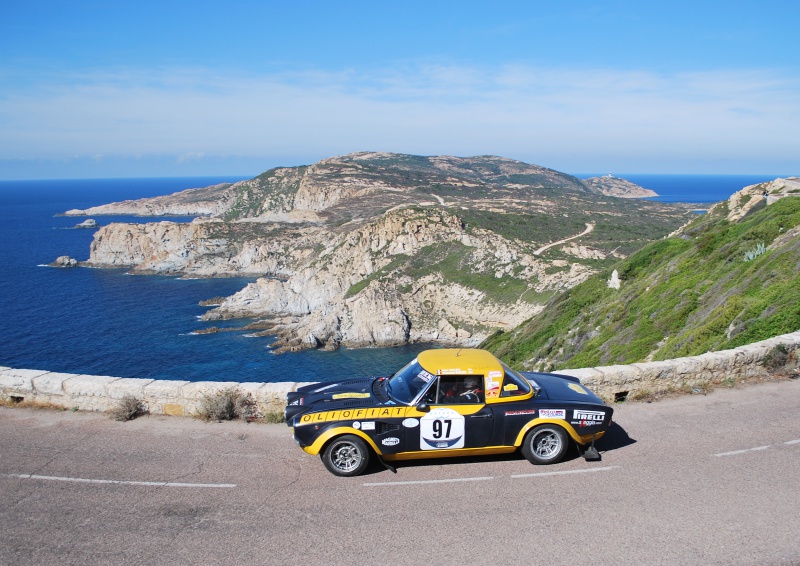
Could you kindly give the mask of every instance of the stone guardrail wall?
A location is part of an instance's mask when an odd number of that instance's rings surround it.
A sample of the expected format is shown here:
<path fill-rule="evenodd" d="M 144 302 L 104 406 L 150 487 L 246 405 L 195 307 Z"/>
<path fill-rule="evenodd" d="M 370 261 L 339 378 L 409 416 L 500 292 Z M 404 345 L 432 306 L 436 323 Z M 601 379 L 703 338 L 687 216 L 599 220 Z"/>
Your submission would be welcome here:
<path fill-rule="evenodd" d="M 130 396 L 143 400 L 152 414 L 191 416 L 197 414 L 204 397 L 232 388 L 251 395 L 264 413 L 282 410 L 287 393 L 306 383 L 287 382 L 275 383 L 201 382 L 129 378 L 70 374 L 35 370 L 0 367 L 0 397 L 14 401 L 31 401 L 39 403 L 48 403 L 70 409 L 90 411 L 106 411 L 116 406 L 123 397 Z M 558 373 L 576 377 L 606 400 L 646 393 L 655 393 L 724 382 L 734 382 L 767 375 L 768 371 L 763 366 L 764 357 L 782 343 L 789 353 L 800 349 L 800 331 L 734 349 L 664 361 L 568 370 L 559 370 Z"/>

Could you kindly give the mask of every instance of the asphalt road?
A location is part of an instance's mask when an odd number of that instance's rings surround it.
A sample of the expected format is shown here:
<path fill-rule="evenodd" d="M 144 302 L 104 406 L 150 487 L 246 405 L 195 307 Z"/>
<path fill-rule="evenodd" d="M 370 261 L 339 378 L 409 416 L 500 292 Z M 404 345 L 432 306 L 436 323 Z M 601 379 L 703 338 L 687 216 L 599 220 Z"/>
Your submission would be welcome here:
<path fill-rule="evenodd" d="M 401 464 L 396 474 L 375 467 L 368 475 L 344 479 L 328 474 L 319 460 L 297 449 L 286 426 L 236 423 L 209 424 L 189 419 L 152 416 L 121 424 L 103 415 L 0 408 L 0 564 L 271 564 L 336 565 L 394 563 L 447 565 L 540 563 L 576 566 L 634 564 L 800 564 L 800 379 L 645 404 L 617 404 L 614 431 L 599 443 L 603 461 L 587 462 L 575 455 L 555 466 L 536 467 L 519 456 Z"/>

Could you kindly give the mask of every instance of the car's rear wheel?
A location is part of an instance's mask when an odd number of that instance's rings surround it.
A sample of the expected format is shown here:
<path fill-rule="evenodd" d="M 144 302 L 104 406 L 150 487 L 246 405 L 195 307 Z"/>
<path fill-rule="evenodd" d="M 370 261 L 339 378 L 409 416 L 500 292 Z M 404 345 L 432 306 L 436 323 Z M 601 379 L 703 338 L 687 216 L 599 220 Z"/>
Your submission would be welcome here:
<path fill-rule="evenodd" d="M 367 467 L 369 463 L 369 450 L 365 442 L 357 436 L 351 435 L 344 435 L 331 440 L 321 455 L 323 463 L 328 470 L 335 475 L 345 477 L 356 476 L 362 473 Z"/>
<path fill-rule="evenodd" d="M 521 450 L 523 455 L 533 464 L 552 464 L 561 460 L 567 452 L 568 446 L 568 437 L 565 430 L 560 426 L 549 424 L 534 427 L 525 437 Z"/>

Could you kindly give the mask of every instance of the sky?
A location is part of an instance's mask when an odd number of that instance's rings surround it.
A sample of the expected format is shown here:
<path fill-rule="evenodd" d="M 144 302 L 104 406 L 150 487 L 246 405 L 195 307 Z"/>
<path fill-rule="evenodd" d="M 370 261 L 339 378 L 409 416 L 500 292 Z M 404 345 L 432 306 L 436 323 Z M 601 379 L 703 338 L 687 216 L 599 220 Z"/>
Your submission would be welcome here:
<path fill-rule="evenodd" d="M 5 0 L 0 21 L 0 180 L 221 175 L 254 176 L 275 166 L 295 166 L 357 151 L 382 151 L 426 155 L 499 155 L 575 174 L 594 172 L 800 175 L 800 52 L 796 33 L 800 4 L 794 0 L 644 2 L 640 1 L 427 1 L 380 2 L 141 0 L 136 2 Z"/>

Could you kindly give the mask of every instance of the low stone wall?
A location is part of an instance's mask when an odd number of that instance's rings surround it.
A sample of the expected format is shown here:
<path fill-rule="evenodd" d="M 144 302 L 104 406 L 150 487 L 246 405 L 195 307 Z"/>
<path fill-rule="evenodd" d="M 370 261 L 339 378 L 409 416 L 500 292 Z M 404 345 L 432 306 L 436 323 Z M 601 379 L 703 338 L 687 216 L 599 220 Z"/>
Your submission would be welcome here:
<path fill-rule="evenodd" d="M 70 409 L 93 411 L 105 411 L 115 407 L 124 396 L 131 396 L 143 400 L 151 413 L 184 416 L 197 415 L 203 398 L 234 387 L 243 393 L 252 395 L 263 413 L 282 410 L 287 393 L 306 383 L 287 382 L 275 383 L 200 382 L 127 378 L 59 373 L 35 370 L 0 367 L 0 397 L 17 401 L 29 401 L 52 404 Z M 781 344 L 790 352 L 800 349 L 800 331 L 734 349 L 665 361 L 567 370 L 559 370 L 558 373 L 576 377 L 599 395 L 609 400 L 621 397 L 668 391 L 717 383 L 732 382 L 768 375 L 763 363 L 765 356 Z"/>
<path fill-rule="evenodd" d="M 52 404 L 70 409 L 93 411 L 106 411 L 117 405 L 124 396 L 135 397 L 144 401 L 150 413 L 183 416 L 197 415 L 203 398 L 233 387 L 244 393 L 252 395 L 263 413 L 282 410 L 287 392 L 294 390 L 303 383 L 286 382 L 274 383 L 198 382 L 128 378 L 60 373 L 36 370 L 6 368 L 0 367 L 0 397 L 17 401 L 29 401 Z"/>
<path fill-rule="evenodd" d="M 779 345 L 783 345 L 790 354 L 800 349 L 800 332 L 795 332 L 733 349 L 662 361 L 590 368 L 560 370 L 556 373 L 574 376 L 600 396 L 608 400 L 674 391 L 725 383 L 733 383 L 749 379 L 769 376 L 769 372 L 764 366 L 764 358 Z M 797 353 L 792 356 L 796 368 Z"/>

